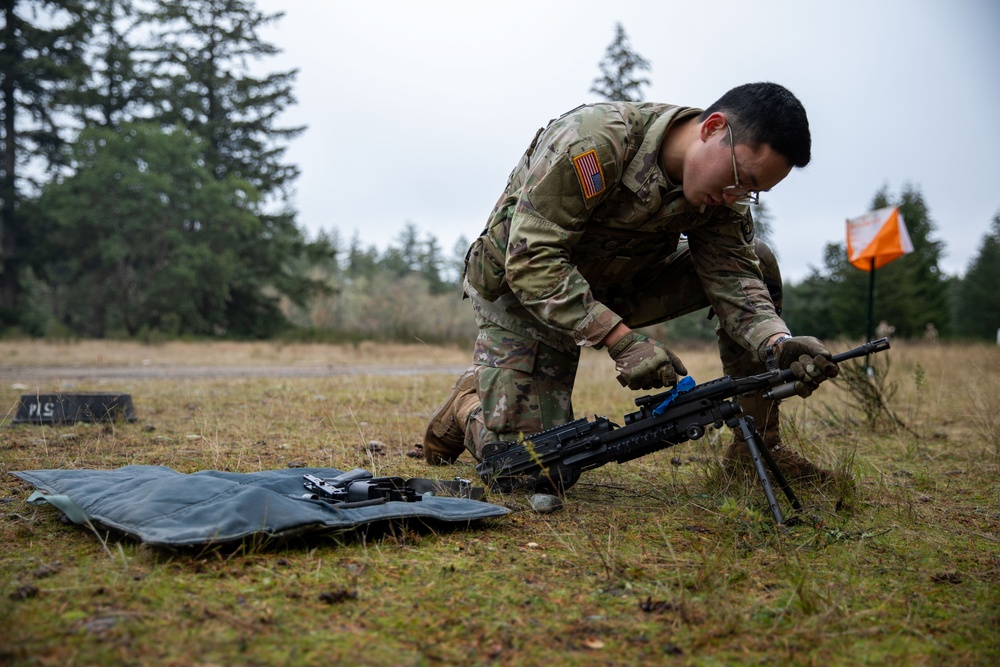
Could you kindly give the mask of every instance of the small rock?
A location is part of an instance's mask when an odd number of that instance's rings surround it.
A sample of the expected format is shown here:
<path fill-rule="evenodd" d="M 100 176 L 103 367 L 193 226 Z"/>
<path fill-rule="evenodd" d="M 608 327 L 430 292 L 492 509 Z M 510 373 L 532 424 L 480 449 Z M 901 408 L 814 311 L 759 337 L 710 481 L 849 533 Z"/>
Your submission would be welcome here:
<path fill-rule="evenodd" d="M 318 599 L 323 602 L 332 605 L 352 600 L 356 600 L 358 596 L 357 591 L 349 591 L 345 589 L 339 589 L 319 594 Z"/>
<path fill-rule="evenodd" d="M 33 576 L 36 578 L 45 578 L 54 575 L 60 571 L 61 567 L 61 561 L 54 561 L 54 562 L 42 565 L 33 572 Z"/>
<path fill-rule="evenodd" d="M 361 450 L 369 452 L 373 454 L 384 454 L 386 450 L 386 446 L 383 442 L 376 440 L 372 440 Z"/>
<path fill-rule="evenodd" d="M 555 512 L 563 507 L 563 502 L 561 498 L 557 496 L 548 494 L 536 494 L 529 497 L 529 502 L 532 509 L 536 512 L 541 514 Z"/>
<path fill-rule="evenodd" d="M 9 598 L 15 601 L 21 601 L 36 597 L 39 593 L 39 589 L 35 586 L 29 584 L 18 587 L 17 589 L 10 593 Z"/>
<path fill-rule="evenodd" d="M 96 635 L 103 635 L 112 629 L 119 622 L 119 618 L 115 616 L 106 616 L 92 619 L 85 623 L 83 627 L 88 633 Z"/>

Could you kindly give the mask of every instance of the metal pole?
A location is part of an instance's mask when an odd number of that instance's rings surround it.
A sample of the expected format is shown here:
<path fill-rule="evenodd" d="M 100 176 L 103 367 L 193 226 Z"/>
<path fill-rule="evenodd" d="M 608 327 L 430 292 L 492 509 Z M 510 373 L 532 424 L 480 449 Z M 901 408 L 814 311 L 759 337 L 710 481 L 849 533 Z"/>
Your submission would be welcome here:
<path fill-rule="evenodd" d="M 866 342 L 871 342 L 873 337 L 873 305 L 874 299 L 875 267 L 875 258 L 871 257 L 868 301 L 868 308 L 866 326 Z M 867 353 L 864 360 L 868 375 L 872 375 L 872 369 L 869 363 L 869 356 Z"/>

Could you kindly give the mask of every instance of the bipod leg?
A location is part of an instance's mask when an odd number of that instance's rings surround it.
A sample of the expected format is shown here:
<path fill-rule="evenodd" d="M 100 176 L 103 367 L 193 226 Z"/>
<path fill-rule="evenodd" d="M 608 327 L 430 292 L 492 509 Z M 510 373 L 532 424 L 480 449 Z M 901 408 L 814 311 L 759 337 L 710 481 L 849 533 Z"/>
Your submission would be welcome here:
<path fill-rule="evenodd" d="M 760 449 L 760 453 L 764 459 L 779 485 L 792 506 L 794 510 L 801 510 L 802 506 L 787 480 L 781 472 L 773 457 L 766 447 Z M 758 432 L 754 429 L 755 434 Z"/>
<path fill-rule="evenodd" d="M 766 498 L 776 523 L 783 528 L 785 528 L 783 515 L 777 501 L 764 466 L 764 461 L 757 443 L 758 434 L 751 419 L 745 415 L 740 415 L 736 420 L 736 424 L 727 424 L 731 428 L 738 426 L 750 453 Z M 768 464 L 774 466 L 773 457 Z"/>

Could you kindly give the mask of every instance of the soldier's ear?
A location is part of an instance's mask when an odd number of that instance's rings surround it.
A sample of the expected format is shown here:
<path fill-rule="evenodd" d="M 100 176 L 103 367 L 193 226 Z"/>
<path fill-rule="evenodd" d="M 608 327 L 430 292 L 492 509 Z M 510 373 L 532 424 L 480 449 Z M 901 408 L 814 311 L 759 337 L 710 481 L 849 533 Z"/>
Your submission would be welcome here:
<path fill-rule="evenodd" d="M 706 141 L 718 132 L 724 130 L 728 121 L 724 113 L 720 112 L 715 112 L 702 121 L 700 128 L 700 137 L 703 142 L 708 142 Z"/>

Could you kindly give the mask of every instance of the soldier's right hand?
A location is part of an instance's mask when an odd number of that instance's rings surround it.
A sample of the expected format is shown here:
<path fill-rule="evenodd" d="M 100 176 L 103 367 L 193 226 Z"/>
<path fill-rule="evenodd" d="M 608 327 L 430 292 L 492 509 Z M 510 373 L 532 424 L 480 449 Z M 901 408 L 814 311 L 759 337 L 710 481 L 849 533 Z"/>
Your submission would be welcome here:
<path fill-rule="evenodd" d="M 630 331 L 607 350 L 615 362 L 619 381 L 622 385 L 634 390 L 647 390 L 657 388 L 674 386 L 679 378 L 687 375 L 687 370 L 678 357 L 662 344 L 634 331 Z"/>
<path fill-rule="evenodd" d="M 779 369 L 790 369 L 795 377 L 796 394 L 802 397 L 808 397 L 823 381 L 838 376 L 839 368 L 831 359 L 831 354 L 824 344 L 813 336 L 784 337 L 774 347 L 775 360 Z"/>

